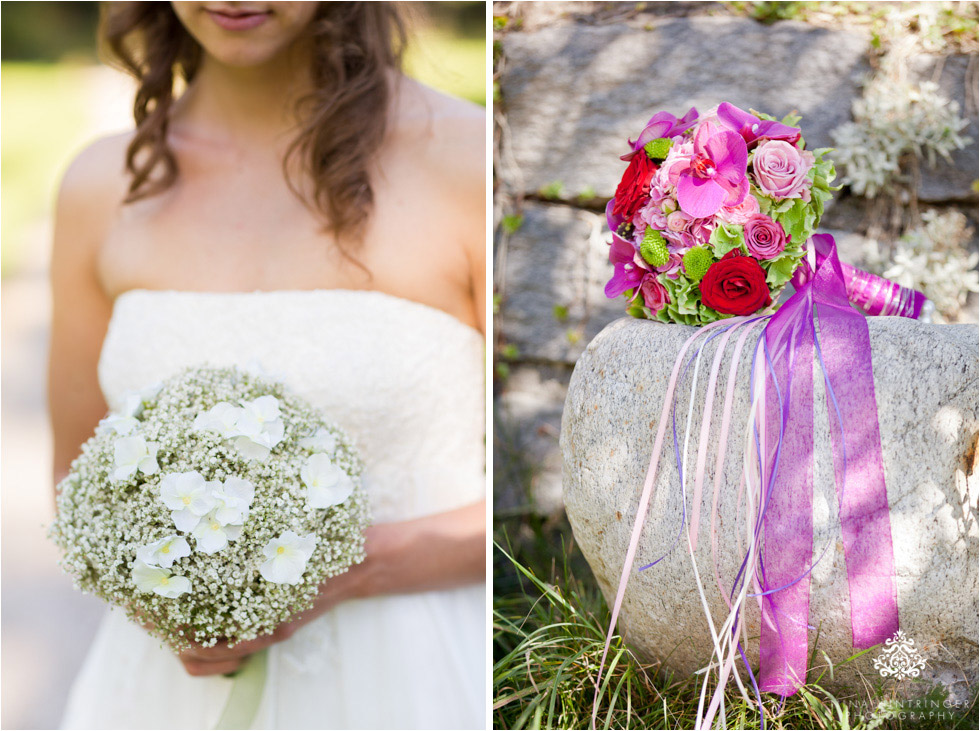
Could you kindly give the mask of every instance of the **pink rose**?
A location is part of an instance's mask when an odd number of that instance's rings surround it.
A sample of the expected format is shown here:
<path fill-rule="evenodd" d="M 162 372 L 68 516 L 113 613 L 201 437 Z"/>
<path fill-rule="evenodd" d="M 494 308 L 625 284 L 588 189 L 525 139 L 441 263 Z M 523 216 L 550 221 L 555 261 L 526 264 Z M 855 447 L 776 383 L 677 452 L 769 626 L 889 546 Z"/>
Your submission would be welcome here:
<path fill-rule="evenodd" d="M 757 259 L 773 259 L 783 252 L 787 243 L 787 235 L 781 224 L 763 214 L 756 214 L 749 217 L 744 226 L 744 238 L 747 249 L 750 255 Z"/>
<path fill-rule="evenodd" d="M 760 207 L 756 198 L 751 195 L 747 195 L 740 204 L 730 207 L 723 206 L 716 215 L 724 222 L 733 224 L 744 225 L 752 215 L 760 213 Z"/>
<path fill-rule="evenodd" d="M 816 162 L 812 153 L 800 150 L 786 141 L 780 140 L 768 140 L 757 148 L 752 163 L 752 171 L 756 184 L 763 193 L 777 200 L 788 198 L 801 198 L 812 184 L 806 175 Z"/>
<path fill-rule="evenodd" d="M 646 274 L 639 287 L 639 292 L 643 299 L 645 305 L 655 314 L 665 307 L 670 300 L 669 295 L 666 289 L 657 279 L 657 274 Z"/>

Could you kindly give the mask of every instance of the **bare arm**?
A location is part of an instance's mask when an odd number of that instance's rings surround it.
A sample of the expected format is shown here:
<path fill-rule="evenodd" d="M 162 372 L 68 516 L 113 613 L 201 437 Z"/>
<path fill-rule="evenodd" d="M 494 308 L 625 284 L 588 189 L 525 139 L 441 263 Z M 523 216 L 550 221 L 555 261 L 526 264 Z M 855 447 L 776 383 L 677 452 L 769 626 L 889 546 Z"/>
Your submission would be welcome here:
<path fill-rule="evenodd" d="M 182 653 L 180 657 L 188 674 L 196 676 L 224 674 L 236 671 L 248 655 L 289 638 L 301 627 L 344 601 L 386 594 L 426 591 L 485 581 L 486 530 L 485 519 L 485 501 L 454 510 L 409 521 L 376 525 L 367 529 L 366 560 L 346 573 L 324 582 L 313 608 L 278 627 L 273 634 L 229 648 L 224 643 L 208 648 L 195 647 Z"/>
<path fill-rule="evenodd" d="M 486 503 L 481 501 L 458 509 L 413 520 L 372 526 L 367 531 L 366 560 L 346 573 L 329 580 L 322 585 L 314 607 L 279 627 L 273 634 L 229 648 L 225 645 L 192 649 L 181 654 L 181 660 L 190 675 L 224 674 L 236 671 L 248 655 L 290 637 L 301 627 L 344 601 L 387 594 L 406 593 L 440 589 L 486 581 Z M 465 213 L 460 217 L 467 222 L 464 243 L 473 313 L 481 331 L 486 327 L 486 198 L 485 158 L 481 146 L 461 165 L 460 154 L 453 155 L 454 167 L 451 172 L 458 175 L 460 166 L 466 169 L 465 177 L 457 182 L 459 208 Z M 482 127 L 472 121 L 472 139 L 483 140 Z"/>
<path fill-rule="evenodd" d="M 48 376 L 49 409 L 54 439 L 53 470 L 55 485 L 65 476 L 82 443 L 91 436 L 100 418 L 105 415 L 106 407 L 97 379 L 97 367 L 100 350 L 108 325 L 112 304 L 100 285 L 96 267 L 97 255 L 119 192 L 118 174 L 113 174 L 119 165 L 113 164 L 118 142 L 109 140 L 95 144 L 86 150 L 73 162 L 65 176 L 57 200 L 51 265 L 52 311 Z"/>

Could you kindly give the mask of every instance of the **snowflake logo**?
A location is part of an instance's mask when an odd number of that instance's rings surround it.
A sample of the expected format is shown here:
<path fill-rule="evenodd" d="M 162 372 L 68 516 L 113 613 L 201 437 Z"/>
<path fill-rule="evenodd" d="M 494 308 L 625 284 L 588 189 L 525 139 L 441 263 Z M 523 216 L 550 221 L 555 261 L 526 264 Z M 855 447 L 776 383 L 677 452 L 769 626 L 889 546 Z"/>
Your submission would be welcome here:
<path fill-rule="evenodd" d="M 921 671 L 926 665 L 926 661 L 917 651 L 913 640 L 905 635 L 904 631 L 898 630 L 894 636 L 885 642 L 885 648 L 879 656 L 874 659 L 873 665 L 879 672 L 881 676 L 902 679 L 918 677 Z"/>

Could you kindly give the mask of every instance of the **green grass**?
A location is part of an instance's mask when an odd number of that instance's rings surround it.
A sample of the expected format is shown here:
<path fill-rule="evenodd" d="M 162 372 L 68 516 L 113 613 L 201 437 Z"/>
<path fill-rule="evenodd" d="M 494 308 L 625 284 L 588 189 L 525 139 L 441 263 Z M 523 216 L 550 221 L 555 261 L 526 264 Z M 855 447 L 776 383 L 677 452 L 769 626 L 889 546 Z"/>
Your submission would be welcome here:
<path fill-rule="evenodd" d="M 502 729 L 549 728 L 560 729 L 589 728 L 596 677 L 610 614 L 581 554 L 573 544 L 567 522 L 511 513 L 495 520 L 494 607 L 493 726 Z M 678 677 L 662 666 L 641 662 L 619 637 L 615 635 L 603 673 L 597 728 L 642 729 L 690 729 L 695 723 L 700 685 L 696 678 Z M 869 688 L 862 696 L 838 697 L 822 687 L 828 672 L 813 673 L 807 686 L 778 708 L 778 697 L 764 695 L 767 729 L 846 729 L 977 728 L 977 700 L 967 709 L 941 709 L 944 691 L 932 688 L 923 697 L 941 705 L 939 710 L 953 717 L 946 720 L 911 718 L 907 708 L 881 688 Z M 726 727 L 754 729 L 761 727 L 758 707 L 747 704 L 735 689 L 726 694 Z"/>

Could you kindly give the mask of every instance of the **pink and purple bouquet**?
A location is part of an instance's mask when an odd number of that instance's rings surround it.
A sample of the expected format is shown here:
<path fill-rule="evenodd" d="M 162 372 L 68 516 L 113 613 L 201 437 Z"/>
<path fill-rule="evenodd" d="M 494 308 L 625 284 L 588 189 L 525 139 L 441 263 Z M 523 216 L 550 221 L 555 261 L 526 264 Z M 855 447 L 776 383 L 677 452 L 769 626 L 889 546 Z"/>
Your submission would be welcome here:
<path fill-rule="evenodd" d="M 746 112 L 726 102 L 701 117 L 693 107 L 680 119 L 664 111 L 654 115 L 623 157 L 629 164 L 605 213 L 613 236 L 609 256 L 615 271 L 604 291 L 610 299 L 625 294 L 629 303 L 627 313 L 636 317 L 700 326 L 730 316 L 751 314 L 769 309 L 805 257 L 805 244 L 816 229 L 835 176 L 834 162 L 823 158 L 830 148 L 807 150 L 798 124 L 800 117 L 791 113 L 781 121 L 757 111 Z"/>

